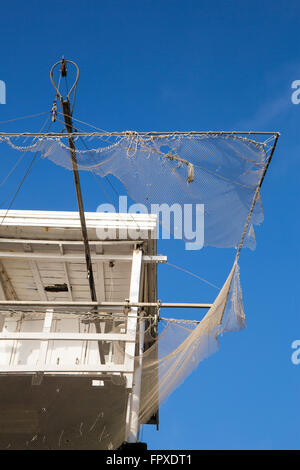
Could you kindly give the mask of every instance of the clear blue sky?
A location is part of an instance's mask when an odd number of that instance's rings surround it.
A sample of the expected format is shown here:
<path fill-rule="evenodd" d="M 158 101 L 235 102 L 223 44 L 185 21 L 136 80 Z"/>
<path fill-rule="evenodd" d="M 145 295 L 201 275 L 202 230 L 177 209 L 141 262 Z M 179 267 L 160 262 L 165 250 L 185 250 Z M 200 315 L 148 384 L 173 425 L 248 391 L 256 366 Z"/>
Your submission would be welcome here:
<path fill-rule="evenodd" d="M 291 103 L 291 82 L 300 78 L 300 4 L 296 1 L 245 0 L 241 1 L 162 0 L 26 1 L 1 2 L 0 13 L 0 45 L 1 55 L 0 78 L 7 84 L 7 105 L 0 105 L 0 121 L 50 109 L 54 95 L 49 80 L 49 67 L 63 55 L 78 62 L 81 70 L 79 92 L 75 113 L 76 117 L 106 130 L 272 130 L 281 132 L 279 145 L 262 189 L 265 223 L 256 230 L 257 249 L 254 253 L 246 250 L 241 255 L 241 276 L 248 327 L 243 332 L 226 335 L 217 354 L 200 364 L 198 368 L 160 409 L 160 432 L 144 427 L 143 438 L 152 449 L 257 449 L 300 448 L 299 427 L 300 411 L 299 407 L 300 367 L 291 363 L 291 342 L 300 338 L 299 306 L 296 299 L 299 292 L 299 235 L 300 107 Z M 14 205 L 15 209 L 76 210 L 71 174 L 47 161 L 35 167 Z M 181 243 L 160 244 L 159 251 L 168 254 L 170 262 L 181 265 L 218 284 L 222 284 L 234 255 L 233 251 L 204 249 L 200 252 L 185 252 Z M 159 297 L 166 301 L 211 301 L 216 292 L 203 289 L 201 282 L 167 266 L 159 268 Z M 86 210 L 94 211 L 103 198 L 92 178 L 84 174 Z M 0 188 L 1 201 L 14 187 L 26 168 L 21 166 L 7 184 Z M 1 179 L 11 164 L 1 150 Z M 10 125 L 10 130 L 25 130 L 25 122 Z M 29 120 L 27 130 L 39 129 Z"/>

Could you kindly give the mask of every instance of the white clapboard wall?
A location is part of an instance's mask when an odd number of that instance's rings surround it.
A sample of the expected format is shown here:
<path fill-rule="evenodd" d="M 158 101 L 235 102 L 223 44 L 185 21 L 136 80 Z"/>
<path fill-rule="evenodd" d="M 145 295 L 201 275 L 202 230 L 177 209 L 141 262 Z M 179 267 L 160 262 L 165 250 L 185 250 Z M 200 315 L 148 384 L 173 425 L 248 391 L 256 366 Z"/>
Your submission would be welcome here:
<path fill-rule="evenodd" d="M 113 337 L 108 335 L 116 334 L 130 354 L 123 354 L 123 359 L 134 354 L 134 344 L 136 340 L 136 319 L 127 320 L 131 315 L 136 317 L 137 309 L 124 315 L 124 322 L 119 319 L 111 325 L 111 331 L 106 331 L 105 321 L 100 321 L 98 331 L 94 324 L 86 324 L 79 315 L 69 313 L 71 302 L 86 302 L 91 301 L 78 213 L 68 212 L 10 211 L 6 216 L 0 228 L 0 300 L 57 302 L 68 303 L 68 314 L 60 308 L 59 312 L 52 309 L 38 309 L 18 314 L 17 306 L 14 315 L 2 313 L 2 329 L 0 347 L 0 372 L 29 372 L 42 371 L 46 373 L 97 372 L 113 371 L 123 373 L 133 372 L 132 366 L 122 361 L 119 340 L 118 354 L 114 354 Z M 156 215 L 134 214 L 86 213 L 86 219 L 98 302 L 117 302 L 132 298 L 137 302 L 141 296 L 141 284 L 143 266 L 157 260 L 154 255 L 156 245 L 155 236 L 157 227 Z M 106 335 L 98 339 L 108 338 L 103 353 L 106 362 L 100 363 L 98 341 L 88 341 L 91 335 Z M 102 227 L 109 231 L 109 239 L 99 240 L 99 231 Z M 105 311 L 124 313 L 124 307 L 111 307 Z M 152 269 L 152 278 L 153 292 L 156 288 L 155 269 Z M 128 386 L 132 386 L 132 381 L 127 374 Z M 133 240 L 130 236 L 130 230 L 135 234 Z M 5 215 L 5 211 L 0 212 L 0 219 Z M 52 288 L 57 285 L 63 290 Z M 58 335 L 50 339 L 51 334 Z"/>

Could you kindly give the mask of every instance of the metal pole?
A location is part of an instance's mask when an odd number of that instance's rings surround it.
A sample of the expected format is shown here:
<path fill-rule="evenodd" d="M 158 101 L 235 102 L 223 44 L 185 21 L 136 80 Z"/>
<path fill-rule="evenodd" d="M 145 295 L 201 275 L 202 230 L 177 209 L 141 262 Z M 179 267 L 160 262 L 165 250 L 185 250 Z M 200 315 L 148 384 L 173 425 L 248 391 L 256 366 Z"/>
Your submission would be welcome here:
<path fill-rule="evenodd" d="M 92 308 L 99 307 L 97 308 L 106 307 L 125 307 L 129 308 L 134 307 L 139 307 L 143 308 L 147 307 L 164 308 L 209 308 L 213 305 L 210 303 L 169 303 L 157 301 L 155 302 L 135 302 L 117 301 L 113 302 L 105 301 L 100 302 L 78 301 L 31 301 L 24 301 L 9 300 L 5 301 L 0 301 L 0 307 L 13 307 L 17 309 L 19 307 L 48 307 L 77 308 L 88 307 Z"/>
<path fill-rule="evenodd" d="M 73 135 L 69 135 L 68 139 L 70 150 L 73 172 L 74 181 L 75 185 L 77 200 L 80 218 L 85 255 L 87 270 L 88 278 L 92 301 L 97 301 L 94 279 L 89 245 L 84 210 L 80 181 L 78 170 L 77 158 L 76 157 L 76 152 Z M 66 129 L 68 133 L 72 133 L 73 127 L 69 99 L 65 100 L 61 99 Z"/>
<path fill-rule="evenodd" d="M 134 372 L 133 387 L 131 395 L 130 418 L 128 428 L 127 442 L 133 443 L 138 441 L 139 437 L 140 424 L 139 423 L 140 402 L 141 392 L 142 373 L 143 361 L 144 345 L 145 325 L 145 320 L 141 319 L 139 325 L 139 334 L 138 363 Z"/>
<path fill-rule="evenodd" d="M 236 135 L 253 136 L 257 135 L 268 136 L 280 136 L 280 133 L 275 131 L 264 131 L 266 132 L 256 131 L 258 132 L 252 131 L 248 132 L 244 131 L 194 131 L 186 132 L 182 131 L 158 132 L 145 131 L 143 132 L 137 132 L 133 134 L 142 137 L 152 136 L 156 137 L 173 135 L 178 136 L 207 136 L 214 135 L 212 136 L 232 135 Z M 29 132 L 13 133 L 0 132 L 0 137 L 57 137 L 68 138 L 71 134 L 71 136 L 82 137 L 107 137 L 112 136 L 119 137 L 123 137 L 130 134 L 127 131 L 123 132 L 71 132 L 67 134 L 65 133 L 54 133 L 50 132 L 46 133 L 31 133 Z"/>

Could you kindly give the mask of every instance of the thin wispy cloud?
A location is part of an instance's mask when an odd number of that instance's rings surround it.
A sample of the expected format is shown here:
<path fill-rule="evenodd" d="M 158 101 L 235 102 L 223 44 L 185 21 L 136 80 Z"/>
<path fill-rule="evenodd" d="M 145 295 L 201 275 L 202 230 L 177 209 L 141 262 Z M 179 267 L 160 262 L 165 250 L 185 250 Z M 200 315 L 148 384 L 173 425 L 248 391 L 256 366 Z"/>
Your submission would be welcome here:
<path fill-rule="evenodd" d="M 248 119 L 243 120 L 239 122 L 237 127 L 241 129 L 245 129 L 258 130 L 261 128 L 265 128 L 269 125 L 278 117 L 287 111 L 292 105 L 290 95 L 285 91 L 284 95 L 276 98 L 272 101 L 267 102 L 262 104 L 254 115 Z"/>

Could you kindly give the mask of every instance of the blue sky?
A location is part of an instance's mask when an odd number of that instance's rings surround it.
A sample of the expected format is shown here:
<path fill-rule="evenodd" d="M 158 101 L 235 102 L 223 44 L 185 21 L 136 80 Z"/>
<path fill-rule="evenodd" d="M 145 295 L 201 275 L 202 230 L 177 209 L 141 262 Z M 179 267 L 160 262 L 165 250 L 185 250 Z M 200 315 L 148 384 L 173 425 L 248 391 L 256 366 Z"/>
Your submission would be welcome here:
<path fill-rule="evenodd" d="M 7 85 L 7 105 L 0 105 L 0 121 L 49 110 L 53 99 L 53 90 L 49 81 L 49 67 L 63 55 L 79 63 L 81 73 L 75 116 L 106 130 L 249 130 L 282 132 L 278 147 L 262 189 L 265 218 L 263 225 L 256 230 L 257 248 L 255 252 L 244 250 L 240 259 L 241 277 L 248 328 L 241 332 L 223 337 L 220 352 L 203 362 L 160 409 L 160 432 L 144 426 L 143 438 L 151 449 L 281 449 L 300 448 L 298 423 L 300 416 L 299 401 L 300 367 L 291 363 L 291 343 L 300 337 L 299 309 L 297 299 L 299 288 L 299 233 L 300 107 L 291 103 L 291 83 L 300 78 L 300 6 L 298 1 L 221 1 L 165 0 L 31 1 L 12 1 L 1 4 L 0 31 L 0 77 Z M 14 205 L 15 209 L 77 210 L 71 173 L 43 161 L 34 168 Z M 182 243 L 159 244 L 159 251 L 168 254 L 170 262 L 182 266 L 220 285 L 234 255 L 233 250 L 205 249 L 198 253 L 185 251 Z M 163 265 L 159 270 L 159 297 L 166 301 L 211 301 L 216 292 L 203 289 L 201 281 Z M 94 211 L 104 199 L 90 175 L 82 175 L 86 210 Z M 25 169 L 24 163 L 0 190 L 1 201 L 14 189 Z M 2 130 L 39 130 L 40 119 L 1 126 Z M 1 150 L 2 178 L 13 164 Z"/>

